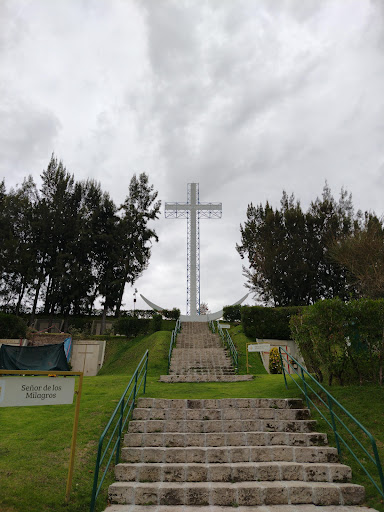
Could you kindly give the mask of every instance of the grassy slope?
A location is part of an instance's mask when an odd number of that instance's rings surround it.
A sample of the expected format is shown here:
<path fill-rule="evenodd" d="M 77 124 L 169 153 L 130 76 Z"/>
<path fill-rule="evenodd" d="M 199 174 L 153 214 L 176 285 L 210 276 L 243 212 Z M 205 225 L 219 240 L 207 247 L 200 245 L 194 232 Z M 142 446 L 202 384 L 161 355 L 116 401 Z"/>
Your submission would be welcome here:
<path fill-rule="evenodd" d="M 229 328 L 229 333 L 237 349 L 239 356 L 239 374 L 246 374 L 246 344 L 254 341 L 246 336 L 243 331 L 242 325 L 232 325 L 230 329 Z M 261 357 L 259 353 L 249 353 L 249 373 L 254 374 L 262 375 L 267 373 L 261 360 Z"/>
<path fill-rule="evenodd" d="M 0 494 L 0 512 L 77 512 L 88 511 L 93 478 L 94 462 L 98 439 L 129 379 L 146 349 L 150 349 L 150 362 L 146 396 L 169 398 L 277 397 L 295 397 L 301 395 L 292 382 L 286 391 L 281 375 L 266 375 L 263 367 L 257 365 L 257 359 L 251 371 L 260 370 L 253 381 L 234 383 L 167 384 L 158 382 L 159 375 L 166 373 L 170 332 L 159 332 L 147 337 L 140 337 L 134 340 L 111 340 L 107 342 L 106 362 L 98 377 L 85 378 L 81 408 L 75 469 L 70 504 L 64 505 L 64 499 L 74 406 L 14 408 L 0 409 L 1 419 L 0 455 L 0 479 L 2 490 Z M 384 433 L 382 427 L 384 392 L 377 386 L 357 387 L 332 388 L 332 393 L 376 435 L 382 451 L 384 440 Z M 238 326 L 231 329 L 231 335 L 240 352 L 245 355 L 245 343 L 248 341 Z M 379 511 L 384 512 L 384 506 L 377 498 L 377 493 L 368 486 L 368 503 Z M 98 510 L 104 510 L 106 490 L 99 498 Z M 245 356 L 240 358 L 242 371 L 245 370 Z M 105 489 L 113 477 L 112 473 L 105 482 Z M 327 430 L 321 425 L 320 431 Z M 334 439 L 329 435 L 331 444 Z M 354 473 L 360 477 L 354 467 Z"/>
<path fill-rule="evenodd" d="M 384 389 L 378 385 L 369 384 L 362 386 L 325 386 L 330 393 L 372 434 L 376 441 L 382 464 L 384 462 L 384 431 L 383 427 L 384 413 Z M 380 511 L 384 511 L 384 501 L 379 495 L 377 491 L 362 469 L 349 452 L 340 442 L 342 450 L 342 463 L 351 466 L 354 482 L 366 486 L 366 501 L 369 506 Z M 369 438 L 338 408 L 334 405 L 334 411 L 343 421 L 368 451 L 368 453 L 373 454 Z M 357 444 L 344 428 L 338 425 L 338 430 L 341 436 L 347 441 L 349 445 L 359 456 L 373 476 L 377 474 L 375 466 L 371 463 Z M 327 433 L 330 445 L 336 447 L 334 433 L 316 411 L 312 411 L 312 417 L 318 421 L 318 430 Z"/>

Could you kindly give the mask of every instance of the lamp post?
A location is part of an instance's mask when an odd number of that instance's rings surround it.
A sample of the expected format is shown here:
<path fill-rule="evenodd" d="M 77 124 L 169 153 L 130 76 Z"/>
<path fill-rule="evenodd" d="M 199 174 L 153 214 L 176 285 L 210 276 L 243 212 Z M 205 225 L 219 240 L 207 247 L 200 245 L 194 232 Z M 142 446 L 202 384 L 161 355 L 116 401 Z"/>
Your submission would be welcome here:
<path fill-rule="evenodd" d="M 135 316 L 135 311 L 136 299 L 136 295 L 138 292 L 137 288 L 135 288 L 133 296 L 134 297 L 133 302 L 133 316 Z"/>

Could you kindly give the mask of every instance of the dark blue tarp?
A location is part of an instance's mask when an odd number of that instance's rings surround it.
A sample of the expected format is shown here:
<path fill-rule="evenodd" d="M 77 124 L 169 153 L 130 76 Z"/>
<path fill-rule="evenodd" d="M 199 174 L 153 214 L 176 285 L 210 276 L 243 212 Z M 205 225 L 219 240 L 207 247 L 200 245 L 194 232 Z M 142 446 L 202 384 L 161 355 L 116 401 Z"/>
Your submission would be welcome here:
<path fill-rule="evenodd" d="M 31 347 L 7 345 L 3 344 L 0 348 L 0 369 L 9 370 L 32 370 L 49 371 L 53 370 L 62 371 L 69 371 L 69 369 L 64 349 L 64 343 Z"/>

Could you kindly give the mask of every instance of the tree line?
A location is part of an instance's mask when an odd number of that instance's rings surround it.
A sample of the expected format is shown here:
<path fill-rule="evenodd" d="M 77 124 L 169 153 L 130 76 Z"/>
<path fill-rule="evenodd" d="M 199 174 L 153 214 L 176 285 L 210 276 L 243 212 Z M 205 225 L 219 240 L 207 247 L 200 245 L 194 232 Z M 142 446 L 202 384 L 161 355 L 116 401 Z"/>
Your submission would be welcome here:
<path fill-rule="evenodd" d="M 339 297 L 343 300 L 360 297 L 379 298 L 384 296 L 384 236 L 383 221 L 375 213 L 359 211 L 355 213 L 351 194 L 342 189 L 338 201 L 334 198 L 327 183 L 321 197 L 311 202 L 307 211 L 303 211 L 299 201 L 283 192 L 279 208 L 273 208 L 268 202 L 256 206 L 249 204 L 247 210 L 247 218 L 244 224 L 240 226 L 241 242 L 236 248 L 242 258 L 248 258 L 249 268 L 243 267 L 248 287 L 258 299 L 267 304 L 275 306 L 294 306 L 315 304 L 318 300 Z"/>
<path fill-rule="evenodd" d="M 103 319 L 110 310 L 119 316 L 126 283 L 132 285 L 147 267 L 151 253 L 152 243 L 159 241 L 156 232 L 150 227 L 151 221 L 158 218 L 161 202 L 157 200 L 157 193 L 145 173 L 132 176 L 124 202 L 117 206 L 108 193 L 102 190 L 100 183 L 94 180 L 76 181 L 73 174 L 68 172 L 62 162 L 52 155 L 50 162 L 41 175 L 42 183 L 39 190 L 30 175 L 21 185 L 7 191 L 3 180 L 0 184 L 0 235 L 2 242 L 0 246 L 0 306 L 2 310 L 18 314 L 23 312 L 31 314 L 32 320 L 38 309 L 47 315 L 91 314 L 97 297 L 102 297 Z"/>

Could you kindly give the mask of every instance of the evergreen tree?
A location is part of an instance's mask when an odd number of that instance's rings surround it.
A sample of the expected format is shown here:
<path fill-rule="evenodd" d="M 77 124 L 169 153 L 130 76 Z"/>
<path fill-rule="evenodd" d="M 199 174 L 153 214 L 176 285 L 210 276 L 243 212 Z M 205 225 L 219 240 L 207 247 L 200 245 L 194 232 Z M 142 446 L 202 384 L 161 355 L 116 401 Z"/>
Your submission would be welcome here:
<path fill-rule="evenodd" d="M 146 174 L 134 175 L 130 181 L 128 197 L 118 209 L 108 193 L 102 191 L 100 184 L 92 180 L 77 182 L 53 154 L 47 168 L 42 174 L 42 185 L 39 193 L 31 177 L 27 178 L 20 187 L 7 193 L 4 182 L 0 182 L 0 234 L 2 241 L 0 248 L 0 301 L 3 308 L 18 312 L 31 299 L 32 320 L 41 302 L 46 315 L 61 313 L 66 319 L 69 314 L 91 313 L 96 298 L 101 297 L 103 306 L 103 325 L 108 311 L 115 311 L 118 317 L 126 282 L 132 285 L 147 267 L 151 252 L 152 240 L 157 241 L 157 235 L 149 223 L 158 218 L 160 202 Z"/>
<path fill-rule="evenodd" d="M 129 193 L 124 202 L 120 207 L 121 215 L 118 228 L 121 247 L 122 252 L 121 257 L 121 264 L 119 278 L 119 284 L 118 299 L 116 305 L 116 316 L 119 316 L 121 307 L 124 290 L 127 283 L 132 286 L 147 267 L 151 253 L 152 240 L 158 241 L 157 233 L 149 226 L 150 221 L 157 219 L 159 214 L 161 202 L 156 200 L 158 194 L 154 189 L 153 185 L 149 185 L 148 177 L 145 173 L 141 173 L 138 178 L 134 174 L 131 179 L 129 187 Z"/>
<path fill-rule="evenodd" d="M 240 226 L 241 236 L 241 245 L 237 245 L 237 250 L 242 258 L 248 257 L 249 269 L 243 268 L 248 281 L 247 285 L 262 301 L 278 306 L 309 305 L 320 299 L 338 295 L 344 299 L 355 291 L 350 285 L 345 267 L 332 260 L 329 253 L 329 248 L 334 239 L 353 231 L 355 224 L 351 196 L 342 190 L 339 202 L 335 201 L 327 184 L 323 190 L 322 198 L 312 202 L 307 212 L 303 212 L 299 203 L 292 194 L 289 198 L 283 191 L 280 209 L 273 209 L 267 201 L 265 208 L 261 203 L 257 208 L 250 204 L 247 210 L 247 222 Z"/>

